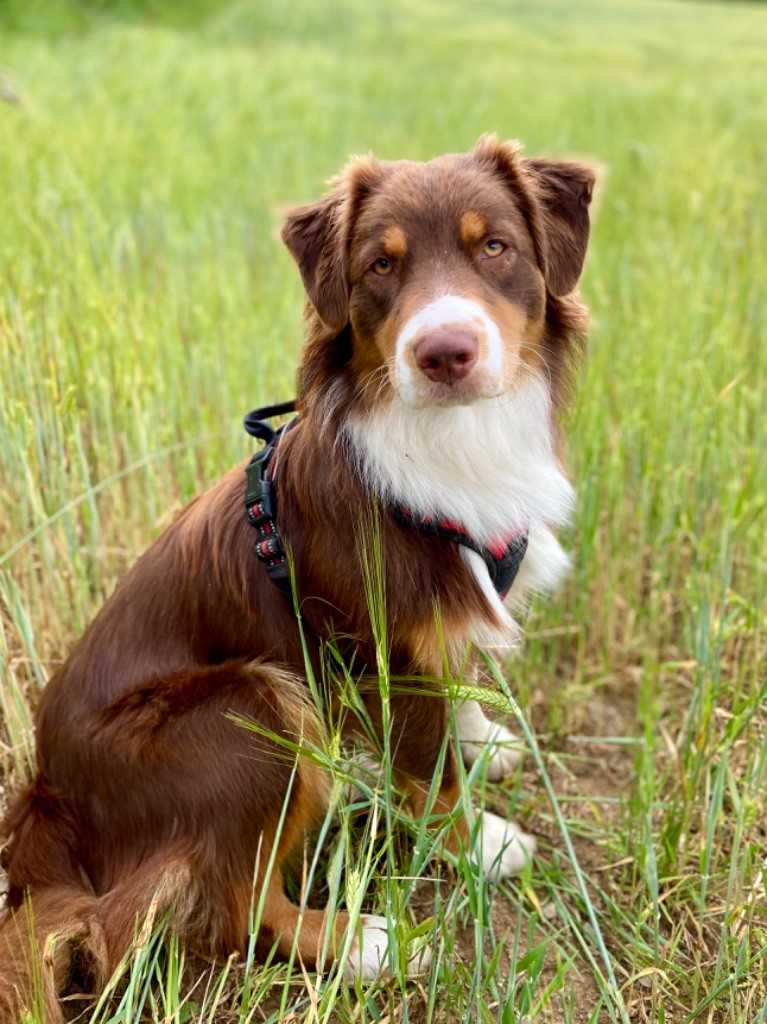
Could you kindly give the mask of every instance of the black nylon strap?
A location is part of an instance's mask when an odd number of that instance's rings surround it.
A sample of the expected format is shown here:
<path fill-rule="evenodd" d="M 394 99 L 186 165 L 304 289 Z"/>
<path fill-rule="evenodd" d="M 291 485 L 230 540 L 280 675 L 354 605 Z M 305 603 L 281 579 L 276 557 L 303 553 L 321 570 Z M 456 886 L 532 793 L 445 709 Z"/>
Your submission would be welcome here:
<path fill-rule="evenodd" d="M 509 542 L 502 557 L 498 559 L 487 547 L 481 553 L 490 573 L 492 583 L 499 596 L 505 598 L 515 581 L 528 547 L 528 534 L 520 533 Z"/>
<path fill-rule="evenodd" d="M 276 432 L 265 420 L 296 411 L 296 400 L 291 400 L 286 402 L 259 408 L 252 411 L 244 417 L 243 426 L 247 433 L 267 442 L 272 440 Z"/>
<path fill-rule="evenodd" d="M 255 554 L 265 565 L 270 579 L 287 598 L 293 598 L 286 555 L 277 530 L 275 494 L 269 469 L 271 461 L 278 442 L 283 433 L 295 424 L 296 418 L 275 431 L 265 419 L 295 411 L 296 405 L 295 400 L 280 404 L 261 408 L 253 411 L 244 418 L 244 427 L 249 434 L 266 442 L 264 447 L 252 457 L 246 469 L 246 483 L 245 504 L 249 523 L 259 532 L 254 545 Z"/>
<path fill-rule="evenodd" d="M 505 598 L 514 582 L 526 552 L 528 544 L 528 534 L 521 532 L 514 536 L 507 544 L 502 556 L 498 556 L 489 548 L 478 543 L 466 533 L 438 517 L 423 517 L 402 506 L 393 506 L 391 510 L 393 517 L 399 522 L 423 533 L 460 544 L 479 554 L 486 565 L 494 588 L 501 598 Z"/>

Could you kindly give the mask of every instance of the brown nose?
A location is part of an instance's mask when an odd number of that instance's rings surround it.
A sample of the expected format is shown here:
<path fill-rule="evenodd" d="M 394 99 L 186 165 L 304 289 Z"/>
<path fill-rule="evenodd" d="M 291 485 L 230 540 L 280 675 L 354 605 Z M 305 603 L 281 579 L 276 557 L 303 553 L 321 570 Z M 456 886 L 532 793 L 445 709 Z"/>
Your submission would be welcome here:
<path fill-rule="evenodd" d="M 415 346 L 414 353 L 417 366 L 431 381 L 450 385 L 467 376 L 477 359 L 478 347 L 476 338 L 466 330 L 446 328 L 432 332 L 420 340 Z"/>

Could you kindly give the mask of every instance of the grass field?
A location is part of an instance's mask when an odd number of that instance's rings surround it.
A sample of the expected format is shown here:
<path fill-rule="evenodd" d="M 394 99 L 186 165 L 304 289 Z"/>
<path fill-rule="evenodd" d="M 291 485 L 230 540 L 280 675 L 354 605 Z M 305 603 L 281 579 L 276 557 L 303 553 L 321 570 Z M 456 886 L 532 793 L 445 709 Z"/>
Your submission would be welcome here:
<path fill-rule="evenodd" d="M 159 939 L 138 944 L 125 975 L 99 1004 L 82 997 L 67 1004 L 84 1021 L 500 1022 L 767 1022 L 767 349 L 765 345 L 767 258 L 767 8 L 759 4 L 587 0 L 390 0 L 383 6 L 343 0 L 320 3 L 3 0 L 0 7 L 0 754 L 6 793 L 28 777 L 33 756 L 31 708 L 47 677 L 127 567 L 188 500 L 252 450 L 239 425 L 241 414 L 258 403 L 290 397 L 302 332 L 300 279 L 275 237 L 284 204 L 313 198 L 352 151 L 421 158 L 468 147 L 487 129 L 524 140 L 528 154 L 591 155 L 607 168 L 582 290 L 594 316 L 589 355 L 566 431 L 580 505 L 571 539 L 575 571 L 559 596 L 530 610 L 524 654 L 504 671 L 538 744 L 513 784 L 483 785 L 481 799 L 520 818 L 539 838 L 540 854 L 528 876 L 490 891 L 466 869 L 430 864 L 402 838 L 407 828 L 341 809 L 325 830 L 315 895 L 396 918 L 399 938 L 417 920 L 436 948 L 432 969 L 424 978 L 346 990 L 334 975 L 320 983 L 294 965 L 204 964 Z"/>

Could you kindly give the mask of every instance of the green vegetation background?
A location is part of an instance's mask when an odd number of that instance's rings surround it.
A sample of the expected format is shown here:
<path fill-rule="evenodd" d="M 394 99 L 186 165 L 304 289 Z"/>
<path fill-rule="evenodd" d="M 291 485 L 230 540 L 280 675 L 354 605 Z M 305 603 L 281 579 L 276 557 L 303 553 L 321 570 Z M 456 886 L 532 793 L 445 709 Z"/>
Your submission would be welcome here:
<path fill-rule="evenodd" d="M 3 763 L 9 789 L 28 771 L 34 695 L 127 566 L 185 502 L 251 449 L 238 425 L 242 412 L 263 401 L 290 398 L 302 332 L 300 279 L 276 236 L 284 205 L 313 198 L 352 152 L 421 159 L 469 147 L 484 130 L 522 139 L 529 154 L 593 156 L 606 169 L 582 291 L 594 315 L 589 355 L 567 426 L 580 506 L 570 541 L 575 553 L 573 577 L 558 599 L 531 611 L 525 657 L 511 669 L 513 691 L 530 713 L 544 744 L 578 774 L 586 760 L 611 804 L 571 804 L 568 819 L 591 866 L 617 864 L 603 925 L 628 1001 L 654 1020 L 764 1021 L 765 782 L 765 596 L 767 485 L 765 290 L 767 271 L 767 7 L 757 4 L 624 0 L 297 2 L 102 3 L 6 0 L 0 3 L 0 547 Z M 606 744 L 626 755 L 620 791 L 597 769 Z"/>

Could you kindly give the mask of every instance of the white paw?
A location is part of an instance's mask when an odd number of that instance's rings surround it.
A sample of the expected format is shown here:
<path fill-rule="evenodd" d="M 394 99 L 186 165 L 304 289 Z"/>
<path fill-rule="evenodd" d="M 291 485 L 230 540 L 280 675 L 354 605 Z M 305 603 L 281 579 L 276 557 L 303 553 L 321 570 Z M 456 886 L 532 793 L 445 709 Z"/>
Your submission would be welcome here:
<path fill-rule="evenodd" d="M 383 765 L 368 751 L 358 749 L 348 764 L 348 768 L 351 779 L 345 784 L 345 793 L 348 803 L 354 803 L 367 799 L 367 795 L 360 787 L 359 783 L 365 786 L 369 790 L 374 790 L 382 784 L 383 772 Z"/>
<path fill-rule="evenodd" d="M 496 882 L 521 872 L 533 856 L 536 846 L 535 839 L 521 830 L 518 826 L 488 811 L 481 811 L 479 815 L 480 826 L 478 830 L 474 852 L 475 861 L 480 863 L 488 880 Z"/>
<path fill-rule="evenodd" d="M 463 759 L 467 767 L 471 767 L 479 758 L 488 746 L 486 776 L 489 781 L 499 781 L 512 775 L 523 756 L 518 748 L 519 742 L 505 725 L 491 721 L 484 714 L 480 705 L 474 701 L 468 701 L 458 709 L 458 732 Z"/>
<path fill-rule="evenodd" d="M 377 978 L 387 964 L 388 932 L 386 918 L 373 915 L 363 915 L 357 928 L 355 938 L 350 951 L 344 972 L 344 981 L 351 982 L 357 979 L 368 981 Z"/>
<path fill-rule="evenodd" d="M 386 918 L 374 915 L 362 915 L 344 971 L 344 980 L 350 983 L 356 980 L 371 981 L 379 977 L 388 967 L 388 932 Z M 408 976 L 421 973 L 427 969 L 431 960 L 431 951 L 424 946 L 409 960 L 407 972 Z"/>

